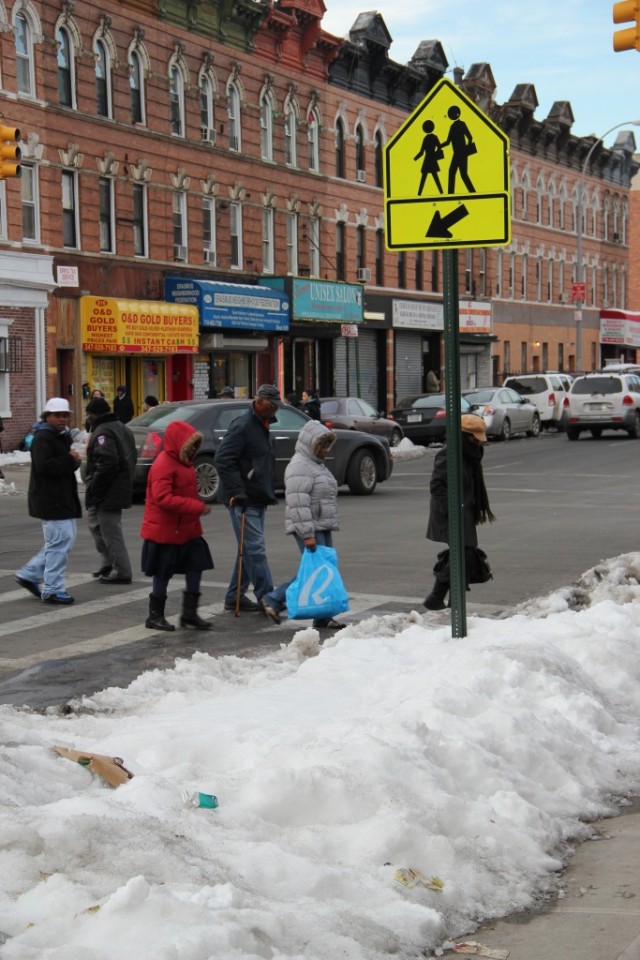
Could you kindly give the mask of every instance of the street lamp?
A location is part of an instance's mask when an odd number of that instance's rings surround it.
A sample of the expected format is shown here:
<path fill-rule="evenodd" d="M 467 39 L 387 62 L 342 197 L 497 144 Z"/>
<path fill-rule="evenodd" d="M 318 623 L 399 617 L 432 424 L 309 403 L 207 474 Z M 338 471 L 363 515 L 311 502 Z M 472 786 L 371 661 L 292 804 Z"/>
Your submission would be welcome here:
<path fill-rule="evenodd" d="M 582 170 L 582 175 L 579 186 L 576 231 L 577 235 L 576 252 L 577 263 L 576 268 L 576 285 L 583 284 L 582 244 L 583 226 L 583 203 L 586 173 L 591 157 L 596 147 L 612 132 L 622 127 L 631 125 L 640 127 L 640 120 L 633 120 L 620 123 L 612 127 L 594 141 L 586 156 Z M 584 301 L 580 295 L 582 288 L 578 286 L 577 291 L 578 295 L 574 300 L 576 308 L 576 370 L 581 372 L 582 366 L 582 306 Z"/>

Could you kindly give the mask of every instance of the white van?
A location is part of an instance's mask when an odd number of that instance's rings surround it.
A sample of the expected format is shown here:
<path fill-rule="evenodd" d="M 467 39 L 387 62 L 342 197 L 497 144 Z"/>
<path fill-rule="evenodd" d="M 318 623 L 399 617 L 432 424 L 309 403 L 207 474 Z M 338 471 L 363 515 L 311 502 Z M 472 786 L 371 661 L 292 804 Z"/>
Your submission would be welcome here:
<path fill-rule="evenodd" d="M 564 405 L 564 400 L 570 390 L 572 381 L 568 375 L 561 373 L 538 373 L 534 374 L 511 375 L 505 378 L 503 385 L 515 391 L 535 404 L 538 410 L 543 428 L 547 429 L 553 427 L 559 431 L 565 430 L 566 411 Z"/>

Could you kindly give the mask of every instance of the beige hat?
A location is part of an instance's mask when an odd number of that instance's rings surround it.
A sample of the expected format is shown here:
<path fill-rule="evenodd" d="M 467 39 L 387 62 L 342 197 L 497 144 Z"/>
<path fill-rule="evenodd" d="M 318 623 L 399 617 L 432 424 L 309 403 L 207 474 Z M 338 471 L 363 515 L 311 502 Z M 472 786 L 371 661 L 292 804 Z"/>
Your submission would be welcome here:
<path fill-rule="evenodd" d="M 44 413 L 70 413 L 70 409 L 68 401 L 66 399 L 58 397 L 52 397 L 47 402 L 44 408 Z"/>
<path fill-rule="evenodd" d="M 486 424 L 484 420 L 481 416 L 474 414 L 463 414 L 461 417 L 461 426 L 462 432 L 472 434 L 478 440 L 483 443 L 487 441 L 486 430 Z"/>

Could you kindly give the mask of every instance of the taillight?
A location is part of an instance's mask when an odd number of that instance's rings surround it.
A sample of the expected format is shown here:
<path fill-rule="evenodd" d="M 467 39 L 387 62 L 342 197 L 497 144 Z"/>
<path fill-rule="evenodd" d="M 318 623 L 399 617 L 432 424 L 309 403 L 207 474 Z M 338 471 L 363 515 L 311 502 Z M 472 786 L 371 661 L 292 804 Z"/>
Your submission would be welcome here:
<path fill-rule="evenodd" d="M 151 431 L 147 434 L 140 451 L 140 457 L 155 458 L 162 449 L 162 438 L 157 432 Z"/>
<path fill-rule="evenodd" d="M 334 429 L 333 428 L 333 422 L 329 420 L 324 420 L 322 424 L 330 430 Z"/>
<path fill-rule="evenodd" d="M 555 396 L 554 392 L 550 393 L 548 402 L 550 406 L 555 406 L 556 401 Z"/>
<path fill-rule="evenodd" d="M 494 408 L 490 405 L 485 405 L 482 411 L 482 416 L 487 415 L 493 415 L 495 412 Z"/>
<path fill-rule="evenodd" d="M 433 418 L 434 420 L 437 419 L 446 417 L 446 409 L 439 409 L 435 414 Z"/>
<path fill-rule="evenodd" d="M 570 401 L 568 396 L 565 396 L 563 400 L 563 407 L 564 407 L 568 409 L 570 406 Z"/>
<path fill-rule="evenodd" d="M 633 398 L 629 395 L 625 395 L 621 403 L 625 406 L 633 406 L 634 402 Z"/>

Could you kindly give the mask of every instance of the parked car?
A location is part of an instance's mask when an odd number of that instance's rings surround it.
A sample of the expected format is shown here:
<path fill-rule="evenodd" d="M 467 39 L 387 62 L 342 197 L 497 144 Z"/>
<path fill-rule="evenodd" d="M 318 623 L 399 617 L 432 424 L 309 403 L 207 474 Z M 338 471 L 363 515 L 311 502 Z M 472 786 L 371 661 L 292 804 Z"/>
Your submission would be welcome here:
<path fill-rule="evenodd" d="M 523 433 L 533 438 L 540 435 L 541 421 L 536 405 L 527 398 L 506 387 L 488 387 L 463 391 L 463 396 L 471 403 L 472 411 L 481 415 L 486 423 L 487 436 L 506 441 L 514 434 Z"/>
<path fill-rule="evenodd" d="M 565 400 L 565 411 L 567 419 L 566 433 L 569 440 L 576 441 L 582 431 L 589 431 L 594 438 L 599 438 L 605 429 L 626 431 L 630 437 L 636 439 L 640 438 L 640 374 L 632 373 L 610 373 L 607 367 L 606 371 L 576 377 L 569 394 Z"/>
<path fill-rule="evenodd" d="M 392 410 L 388 416 L 400 426 L 404 433 L 414 444 L 425 445 L 446 441 L 446 396 L 443 392 L 409 396 L 400 401 L 397 407 Z M 461 413 L 472 412 L 470 403 L 465 397 L 461 397 Z"/>
<path fill-rule="evenodd" d="M 385 437 L 391 446 L 396 446 L 401 442 L 403 435 L 402 429 L 393 421 L 384 417 L 365 400 L 354 397 L 328 397 L 320 398 L 321 408 L 321 421 L 331 428 L 339 428 L 362 431 Z"/>
<path fill-rule="evenodd" d="M 572 381 L 571 377 L 563 373 L 539 373 L 508 376 L 502 385 L 515 391 L 535 404 L 540 416 L 542 427 L 546 429 L 554 427 L 561 432 L 565 427 L 564 406 L 564 400 L 570 389 Z"/>
<path fill-rule="evenodd" d="M 195 462 L 200 497 L 207 503 L 215 501 L 218 484 L 218 475 L 215 465 L 215 453 L 225 433 L 232 422 L 247 411 L 252 403 L 250 399 L 182 401 L 156 407 L 130 421 L 128 426 L 135 436 L 138 458 L 134 479 L 134 497 L 144 496 L 149 468 L 162 447 L 164 432 L 169 422 L 183 419 L 203 434 L 203 440 Z M 326 461 L 339 485 L 347 485 L 354 495 L 368 495 L 373 493 L 377 484 L 390 478 L 393 467 L 389 445 L 385 439 L 358 431 L 335 430 L 337 439 Z M 275 455 L 275 485 L 277 490 L 284 490 L 284 472 L 294 452 L 299 431 L 310 418 L 303 412 L 287 404 L 277 410 L 276 422 L 271 424 Z"/>

